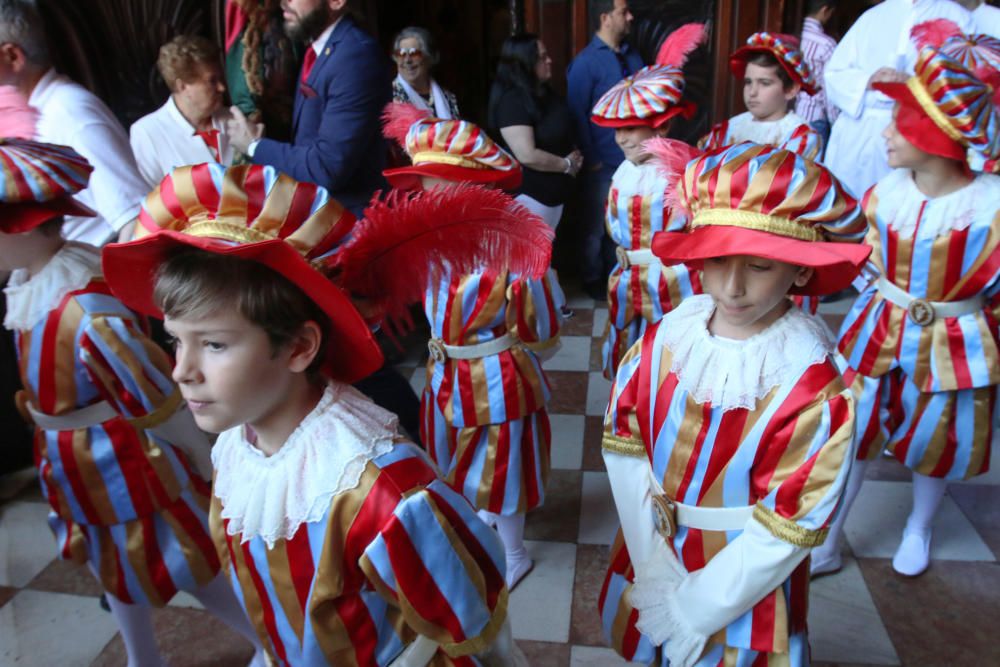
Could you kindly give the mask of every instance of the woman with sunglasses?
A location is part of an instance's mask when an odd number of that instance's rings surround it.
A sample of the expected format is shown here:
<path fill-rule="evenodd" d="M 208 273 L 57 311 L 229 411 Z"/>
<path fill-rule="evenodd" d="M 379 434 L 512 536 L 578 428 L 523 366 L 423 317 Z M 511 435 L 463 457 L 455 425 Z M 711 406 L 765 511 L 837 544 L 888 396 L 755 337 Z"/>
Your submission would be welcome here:
<path fill-rule="evenodd" d="M 457 100 L 454 94 L 444 89 L 431 77 L 430 70 L 439 60 L 439 56 L 430 33 L 424 27 L 405 27 L 394 39 L 393 58 L 397 66 L 397 75 L 392 84 L 393 101 L 412 104 L 421 109 L 429 110 L 434 117 L 442 119 L 458 119 L 459 115 Z"/>

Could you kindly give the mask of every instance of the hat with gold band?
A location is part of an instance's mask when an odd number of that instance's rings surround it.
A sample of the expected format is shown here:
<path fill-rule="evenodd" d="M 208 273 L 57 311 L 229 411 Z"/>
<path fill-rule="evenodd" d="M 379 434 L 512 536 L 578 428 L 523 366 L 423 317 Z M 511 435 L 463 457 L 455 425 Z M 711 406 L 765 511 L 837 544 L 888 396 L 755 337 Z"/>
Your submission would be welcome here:
<path fill-rule="evenodd" d="M 972 149 L 990 160 L 1000 156 L 1000 117 L 993 99 L 993 89 L 957 60 L 934 47 L 924 47 L 918 54 L 914 75 L 904 83 L 876 83 L 873 87 L 899 102 L 900 107 L 896 117 L 897 128 L 910 142 L 925 152 L 960 160 L 965 160 L 965 149 Z"/>
<path fill-rule="evenodd" d="M 346 293 L 328 279 L 324 272 L 334 261 L 337 250 L 348 240 L 356 219 L 321 187 L 296 181 L 269 166 L 247 165 L 226 168 L 216 163 L 179 167 L 165 177 L 143 203 L 133 242 L 108 245 L 103 252 L 103 272 L 113 292 L 129 307 L 144 314 L 162 316 L 152 297 L 157 268 L 172 254 L 185 247 L 258 262 L 277 272 L 304 292 L 330 320 L 323 371 L 331 378 L 353 383 L 380 368 L 383 356 L 368 327 Z"/>
<path fill-rule="evenodd" d="M 743 80 L 748 62 L 755 54 L 766 53 L 773 56 L 792 81 L 800 85 L 803 91 L 812 96 L 819 90 L 820 86 L 804 58 L 798 46 L 798 40 L 791 36 L 767 32 L 756 32 L 748 38 L 746 44 L 737 49 L 730 57 L 730 69 L 737 79 Z"/>
<path fill-rule="evenodd" d="M 0 233 L 20 233 L 28 231 L 53 218 L 64 215 L 93 217 L 95 212 L 71 196 L 86 188 L 92 168 L 88 161 L 70 148 L 23 139 L 0 139 Z"/>
<path fill-rule="evenodd" d="M 514 189 L 520 185 L 522 175 L 519 163 L 489 137 L 487 133 L 473 123 L 462 120 L 444 120 L 427 116 L 415 118 L 406 131 L 403 146 L 413 165 L 384 170 L 384 175 L 394 187 L 405 189 L 418 189 L 420 176 L 472 183 L 490 183 L 504 189 Z M 388 125 L 392 123 L 391 117 L 400 114 L 407 115 L 409 105 L 390 104 L 384 115 Z"/>
<path fill-rule="evenodd" d="M 653 237 L 652 250 L 665 264 L 686 263 L 698 268 L 706 258 L 734 255 L 751 255 L 813 268 L 813 276 L 807 284 L 790 290 L 800 294 L 819 295 L 837 292 L 849 285 L 870 253 L 871 247 L 860 244 L 867 227 L 857 202 L 825 167 L 789 151 L 751 143 L 742 143 L 717 151 L 708 153 L 689 162 L 678 184 L 681 203 L 689 210 L 689 229 L 685 232 L 660 232 Z"/>

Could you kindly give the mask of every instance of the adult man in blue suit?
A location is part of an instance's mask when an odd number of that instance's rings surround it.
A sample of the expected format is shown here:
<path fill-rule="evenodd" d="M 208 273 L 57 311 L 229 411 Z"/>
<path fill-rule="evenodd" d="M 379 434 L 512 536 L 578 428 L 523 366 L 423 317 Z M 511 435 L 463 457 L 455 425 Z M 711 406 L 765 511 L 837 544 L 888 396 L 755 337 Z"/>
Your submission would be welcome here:
<path fill-rule="evenodd" d="M 233 145 L 251 157 L 253 163 L 271 165 L 298 180 L 312 182 L 327 188 L 335 199 L 358 216 L 375 191 L 385 185 L 381 175 L 385 150 L 381 134 L 380 113 L 390 97 L 390 78 L 388 64 L 375 39 L 361 29 L 349 14 L 348 0 L 282 0 L 285 29 L 290 37 L 308 44 L 295 98 L 293 116 L 293 142 L 286 143 L 263 138 L 263 126 L 249 122 L 235 106 L 228 129 Z"/>

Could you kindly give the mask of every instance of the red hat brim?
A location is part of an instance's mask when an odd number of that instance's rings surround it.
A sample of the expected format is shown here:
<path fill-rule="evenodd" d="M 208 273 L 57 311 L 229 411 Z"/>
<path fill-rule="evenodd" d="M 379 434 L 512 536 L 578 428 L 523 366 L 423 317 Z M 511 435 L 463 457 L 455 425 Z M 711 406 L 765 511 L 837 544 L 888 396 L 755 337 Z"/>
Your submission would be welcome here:
<path fill-rule="evenodd" d="M 159 266 L 175 251 L 183 247 L 196 248 L 218 254 L 259 262 L 283 276 L 304 292 L 330 320 L 330 330 L 326 332 L 326 358 L 323 363 L 323 372 L 332 379 L 352 384 L 379 369 L 383 363 L 382 353 L 371 331 L 345 292 L 319 273 L 290 244 L 278 239 L 249 244 L 231 245 L 208 238 L 195 237 L 171 230 L 163 230 L 129 243 L 109 244 L 102 251 L 102 265 L 105 278 L 115 295 L 129 308 L 146 315 L 163 318 L 153 299 L 154 280 Z"/>
<path fill-rule="evenodd" d="M 711 225 L 696 228 L 689 232 L 659 232 L 653 237 L 652 252 L 665 264 L 685 264 L 700 270 L 704 260 L 715 257 L 742 255 L 758 256 L 799 266 L 814 268 L 814 274 L 806 286 L 790 288 L 790 293 L 816 296 L 834 293 L 847 288 L 858 274 L 873 248 L 865 244 L 803 241 L 770 233 L 735 226 Z"/>
<path fill-rule="evenodd" d="M 92 209 L 71 197 L 65 196 L 46 202 L 23 202 L 0 205 L 0 232 L 11 234 L 27 232 L 37 227 L 47 221 L 59 216 L 71 215 L 83 217 L 93 217 L 97 215 Z"/>
<path fill-rule="evenodd" d="M 901 107 L 901 111 L 896 118 L 896 128 L 910 143 L 926 153 L 964 162 L 966 161 L 966 150 L 964 146 L 947 135 L 933 120 L 922 107 L 907 84 L 902 82 L 881 82 L 871 85 L 874 89 L 897 101 Z"/>
<path fill-rule="evenodd" d="M 420 177 L 431 177 L 452 181 L 495 185 L 503 190 L 514 190 L 520 186 L 522 179 L 521 169 L 517 168 L 506 171 L 495 169 L 475 169 L 453 165 L 434 163 L 423 163 L 384 170 L 383 174 L 392 186 L 398 189 L 409 190 L 421 189 Z"/>
<path fill-rule="evenodd" d="M 804 92 L 811 96 L 818 92 L 818 88 L 803 81 L 798 73 L 782 58 L 769 49 L 764 47 L 744 45 L 732 53 L 729 61 L 730 69 L 737 79 L 743 79 L 748 61 L 754 54 L 765 53 L 772 55 L 793 82 L 798 83 Z"/>
<path fill-rule="evenodd" d="M 592 115 L 590 121 L 599 126 L 613 128 L 647 126 L 655 129 L 660 127 L 674 117 L 680 115 L 687 119 L 692 118 L 696 110 L 692 102 L 684 100 L 660 114 L 646 118 L 610 119 Z"/>

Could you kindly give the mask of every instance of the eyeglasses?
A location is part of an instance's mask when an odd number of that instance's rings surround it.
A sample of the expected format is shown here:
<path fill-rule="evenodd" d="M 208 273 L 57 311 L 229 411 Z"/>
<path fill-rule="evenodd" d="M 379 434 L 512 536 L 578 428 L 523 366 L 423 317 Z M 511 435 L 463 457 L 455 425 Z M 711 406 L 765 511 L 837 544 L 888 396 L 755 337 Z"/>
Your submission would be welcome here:
<path fill-rule="evenodd" d="M 416 61 L 421 61 L 424 57 L 424 53 L 418 48 L 413 47 L 405 49 L 398 49 L 392 53 L 394 57 L 399 60 L 403 60 L 408 57 Z"/>

